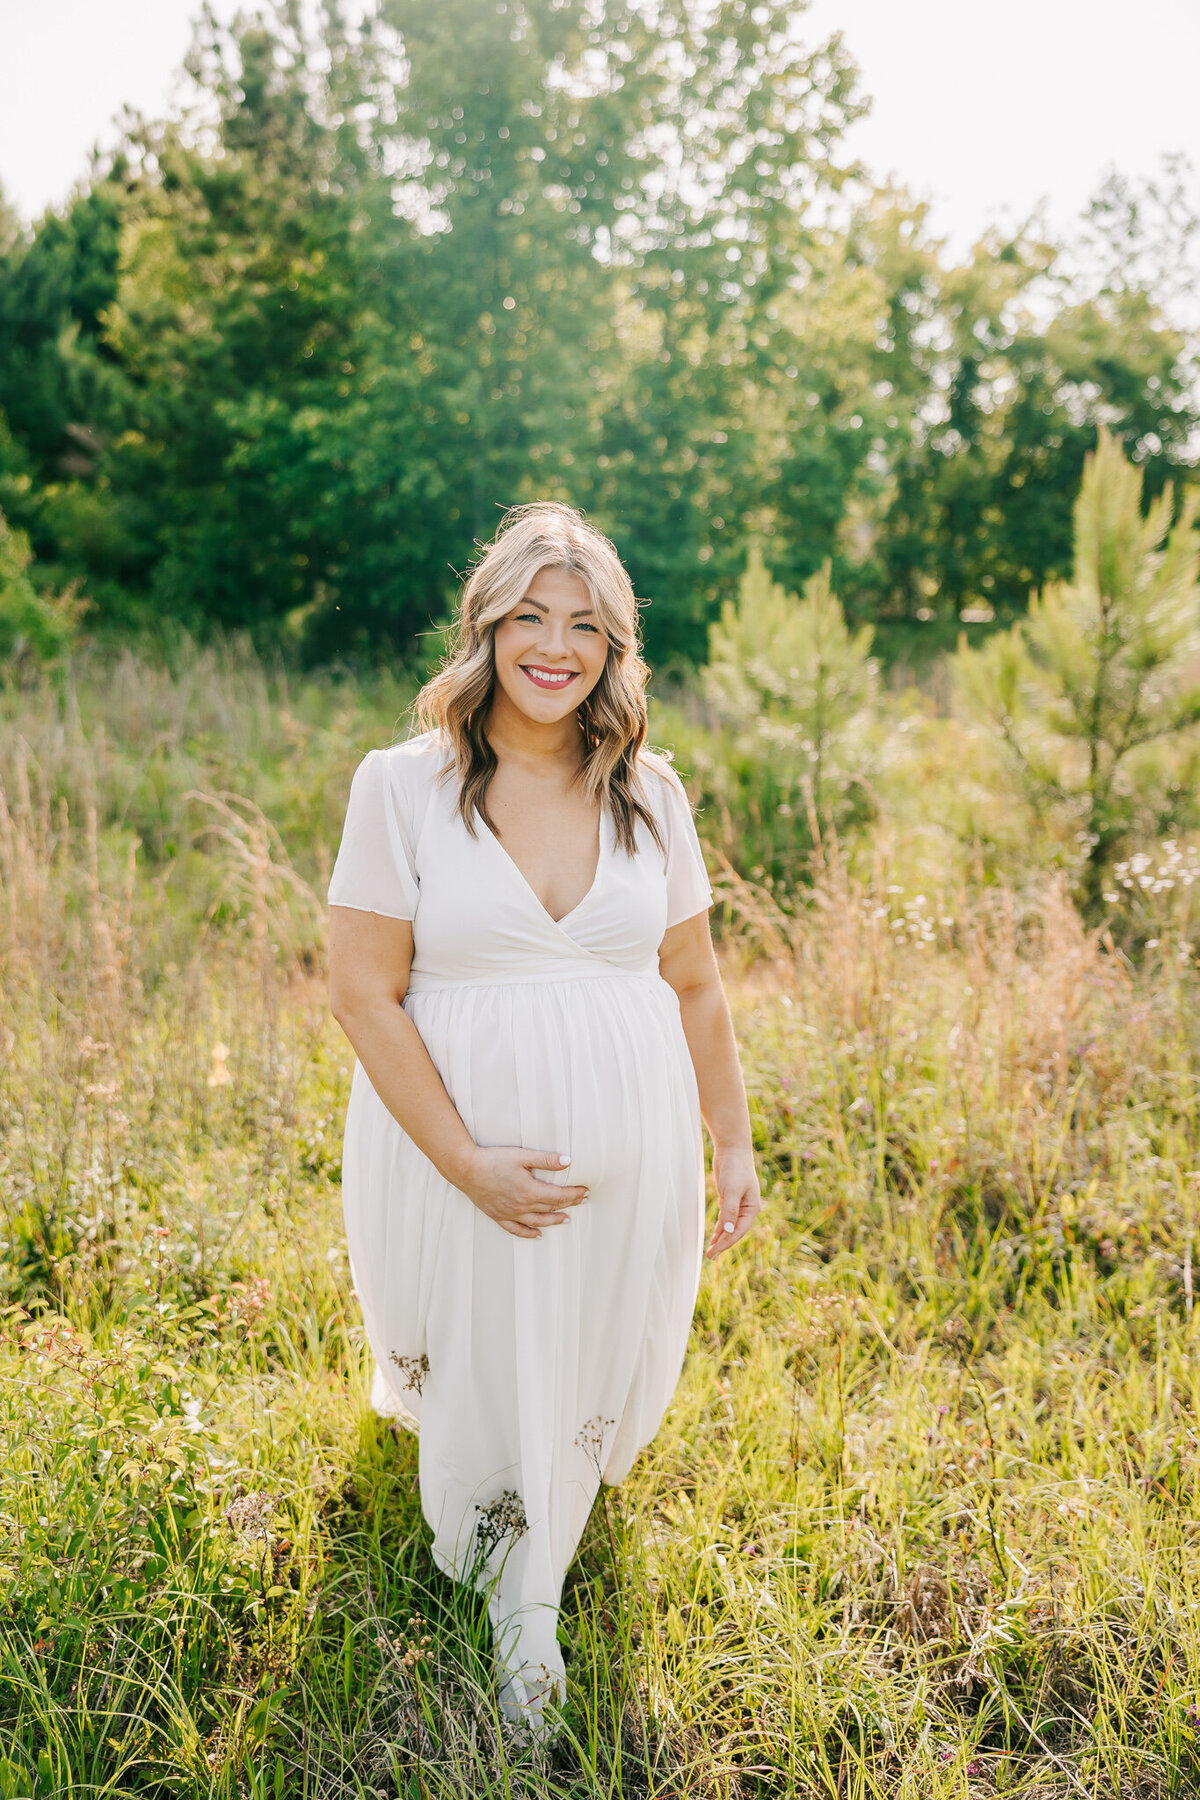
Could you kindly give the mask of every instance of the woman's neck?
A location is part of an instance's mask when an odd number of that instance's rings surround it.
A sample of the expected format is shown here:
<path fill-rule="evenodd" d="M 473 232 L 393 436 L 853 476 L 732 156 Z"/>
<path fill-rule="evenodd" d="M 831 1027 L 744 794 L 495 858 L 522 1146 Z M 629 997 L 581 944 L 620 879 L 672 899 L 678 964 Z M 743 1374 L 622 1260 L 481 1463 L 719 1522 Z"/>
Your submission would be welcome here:
<path fill-rule="evenodd" d="M 582 760 L 584 741 L 577 712 L 573 711 L 558 721 L 545 723 L 531 719 L 514 705 L 502 688 L 497 685 L 485 724 L 486 736 L 499 761 L 509 758 L 536 768 L 545 768 L 554 765 L 577 768 Z"/>

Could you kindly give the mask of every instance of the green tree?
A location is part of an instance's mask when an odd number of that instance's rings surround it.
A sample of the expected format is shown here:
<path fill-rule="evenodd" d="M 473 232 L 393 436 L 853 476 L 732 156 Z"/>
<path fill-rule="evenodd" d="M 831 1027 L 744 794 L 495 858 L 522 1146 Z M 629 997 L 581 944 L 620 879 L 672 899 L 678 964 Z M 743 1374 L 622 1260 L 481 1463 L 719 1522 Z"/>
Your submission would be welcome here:
<path fill-rule="evenodd" d="M 1031 592 L 1070 573 L 1073 506 L 1087 456 L 1105 425 L 1144 469 L 1149 493 L 1187 470 L 1200 413 L 1186 336 L 1163 314 L 1157 296 L 1145 287 L 1108 281 L 1088 291 L 1072 278 L 1061 248 L 1019 233 L 985 238 L 961 267 L 946 267 L 932 245 L 927 253 L 922 298 L 914 307 L 925 327 L 907 356 L 925 369 L 925 389 L 889 452 L 893 484 L 879 532 L 880 566 L 863 583 L 873 605 L 883 615 L 953 620 L 967 606 L 989 608 L 1009 618 L 1023 611 Z"/>
<path fill-rule="evenodd" d="M 809 579 L 800 599 L 772 581 L 757 545 L 750 554 L 736 604 L 726 602 L 710 632 L 710 656 L 704 675 L 705 692 L 718 717 L 730 729 L 740 752 L 749 752 L 774 767 L 776 779 L 792 785 L 791 806 L 809 799 L 820 820 L 843 807 L 849 787 L 866 765 L 868 735 L 864 726 L 877 686 L 877 668 L 870 654 L 872 631 L 868 625 L 851 632 L 831 584 L 828 564 Z"/>
<path fill-rule="evenodd" d="M 384 16 L 397 30 L 408 67 L 393 129 L 415 174 L 415 204 L 433 218 L 420 266 L 432 383 L 454 399 L 445 422 L 453 451 L 446 510 L 483 536 L 501 503 L 547 493 L 585 506 L 618 540 L 639 593 L 650 599 L 645 632 L 652 655 L 699 657 L 716 594 L 732 585 L 744 550 L 737 525 L 750 492 L 756 414 L 747 383 L 747 323 L 790 278 L 810 204 L 834 178 L 838 135 L 854 112 L 850 66 L 837 41 L 814 50 L 797 32 L 795 7 L 777 0 L 755 7 L 673 0 L 651 10 L 633 0 L 528 0 L 520 8 L 480 7 L 475 0 L 385 0 Z"/>
<path fill-rule="evenodd" d="M 103 426 L 111 401 L 104 384 L 113 360 L 102 346 L 102 314 L 116 292 L 124 193 L 120 180 L 104 179 L 76 195 L 61 216 L 49 212 L 35 233 L 5 229 L 6 242 L 0 248 L 0 340 L 5 348 L 0 364 L 0 402 L 11 428 L 30 452 L 44 480 L 57 479 L 81 448 L 81 432 Z"/>
<path fill-rule="evenodd" d="M 1075 841 L 1081 854 L 1083 894 L 1094 905 L 1101 895 L 1104 869 L 1129 832 L 1146 821 L 1188 823 L 1180 814 L 1193 804 L 1176 779 L 1171 753 L 1200 718 L 1200 545 L 1194 525 L 1199 495 L 1187 495 L 1172 525 L 1173 496 L 1167 488 L 1142 512 L 1143 473 L 1127 460 L 1118 441 L 1102 428 L 1096 450 L 1088 456 L 1074 515 L 1074 570 L 1071 582 L 1052 583 L 1031 604 L 1028 618 L 975 649 L 961 647 L 956 660 L 959 689 L 967 706 L 998 739 L 1029 801 Z"/>
<path fill-rule="evenodd" d="M 105 469 L 115 488 L 134 497 L 146 522 L 146 585 L 152 604 L 200 627 L 209 622 L 270 632 L 292 611 L 370 586 L 375 472 L 346 464 L 347 435 L 362 424 L 363 399 L 379 373 L 368 354 L 382 308 L 394 344 L 403 259 L 411 234 L 397 228 L 377 150 L 364 142 L 354 119 L 366 71 L 342 49 L 336 12 L 330 9 L 324 67 L 286 8 L 270 23 L 241 24 L 229 34 L 209 22 L 192 50 L 191 69 L 219 109 L 215 144 L 197 143 L 178 125 L 145 132 L 141 150 L 146 174 L 123 236 L 118 294 L 105 319 L 107 340 L 138 379 L 137 406 Z M 392 643 L 405 642 L 424 607 L 404 585 L 406 543 L 400 532 L 391 598 Z M 397 388 L 416 406 L 411 355 L 402 355 L 382 412 L 394 425 Z M 410 443 L 407 414 L 396 431 L 398 445 Z M 403 488 L 403 464 L 391 476 Z"/>
<path fill-rule="evenodd" d="M 10 228 L 0 254 L 0 411 L 5 418 L 0 455 L 3 503 L 12 520 L 31 536 L 39 577 L 52 585 L 85 575 L 96 595 L 120 595 L 137 577 L 141 552 L 122 496 L 106 485 L 98 473 L 105 448 L 125 422 L 129 388 L 119 359 L 104 340 L 103 315 L 117 293 L 121 229 L 130 194 L 118 170 L 76 193 L 61 214 L 48 213 L 34 232 Z"/>
<path fill-rule="evenodd" d="M 883 584 L 880 526 L 898 459 L 904 455 L 920 409 L 928 403 L 930 377 L 924 341 L 930 317 L 929 273 L 936 257 L 924 238 L 924 211 L 894 193 L 873 193 L 852 211 L 847 227 L 809 234 L 792 279 L 759 312 L 750 335 L 755 448 L 738 515 L 763 540 L 772 571 L 787 588 L 798 588 L 829 559 L 839 591 L 875 602 Z"/>
<path fill-rule="evenodd" d="M 0 448 L 0 504 L 32 541 L 35 586 L 81 577 L 110 629 L 171 617 L 301 642 L 311 657 L 408 650 L 439 618 L 474 547 L 510 503 L 547 494 L 579 504 L 617 540 L 645 602 L 646 645 L 656 663 L 700 659 L 716 608 L 735 591 L 749 540 L 759 538 L 774 577 L 797 592 L 826 564 L 853 617 L 954 619 L 968 603 L 1016 615 L 1031 591 L 1068 574 L 1073 501 L 1084 456 L 1106 421 L 1145 471 L 1148 493 L 1186 468 L 1198 415 L 1185 331 L 1158 303 L 1171 249 L 1196 235 L 1165 187 L 1158 213 L 1113 187 L 1092 222 L 1103 253 L 1068 279 L 1059 253 L 1026 234 L 991 238 L 955 267 L 902 193 L 864 191 L 835 228 L 826 201 L 844 185 L 840 135 L 861 107 L 842 42 L 812 43 L 793 0 L 486 0 L 377 0 L 351 28 L 337 0 L 314 9 L 272 0 L 262 17 L 202 21 L 188 65 L 208 98 L 202 130 L 187 116 L 132 128 L 120 153 L 32 232 L 0 217 L 0 405 L 11 434 Z"/>

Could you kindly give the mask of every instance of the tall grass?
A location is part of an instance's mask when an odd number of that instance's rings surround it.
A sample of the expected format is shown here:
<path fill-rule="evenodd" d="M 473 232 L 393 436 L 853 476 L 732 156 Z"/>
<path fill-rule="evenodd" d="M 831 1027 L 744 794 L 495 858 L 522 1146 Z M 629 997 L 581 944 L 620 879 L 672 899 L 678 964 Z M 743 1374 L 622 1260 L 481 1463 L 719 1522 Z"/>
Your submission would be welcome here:
<path fill-rule="evenodd" d="M 1084 928 L 1059 879 L 914 886 L 883 825 L 846 861 L 826 843 L 806 898 L 787 908 L 728 866 L 720 877 L 724 960 L 746 1066 L 767 1202 L 757 1236 L 705 1272 L 686 1369 L 662 1434 L 627 1482 L 599 1501 L 564 1601 L 569 1690 L 563 1736 L 549 1749 L 526 1744 L 497 1719 L 481 1608 L 433 1570 L 416 1490 L 416 1445 L 368 1413 L 368 1372 L 340 1227 L 337 1158 L 352 1059 L 325 1008 L 319 892 L 356 754 L 390 736 L 399 689 L 360 703 L 345 685 L 281 692 L 234 660 L 5 695 L 0 816 L 0 1576 L 0 1796 L 783 1796 L 1186 1795 L 1200 1787 L 1200 1569 L 1196 1539 L 1197 994 L 1179 888 L 1160 895 L 1147 963 L 1136 969 L 1103 931 Z"/>

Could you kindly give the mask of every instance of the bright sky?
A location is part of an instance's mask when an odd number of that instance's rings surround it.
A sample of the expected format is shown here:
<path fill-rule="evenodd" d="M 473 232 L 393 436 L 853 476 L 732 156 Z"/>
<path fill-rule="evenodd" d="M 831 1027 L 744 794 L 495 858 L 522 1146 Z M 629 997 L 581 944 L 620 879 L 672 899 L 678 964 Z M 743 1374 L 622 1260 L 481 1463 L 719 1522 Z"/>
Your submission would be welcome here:
<path fill-rule="evenodd" d="M 995 216 L 1021 217 L 1046 198 L 1051 226 L 1067 226 L 1111 166 L 1131 175 L 1153 173 L 1163 152 L 1184 151 L 1193 159 L 1200 203 L 1200 113 L 1195 74 L 1200 67 L 1200 2 L 1188 0 L 1007 0 L 1003 7 L 966 0 L 813 0 L 807 16 L 811 36 L 841 29 L 875 105 L 851 135 L 851 146 L 877 173 L 893 172 L 933 205 L 933 223 L 961 249 Z M 153 115 L 166 107 L 198 0 L 0 0 L 0 185 L 27 218 L 62 200 L 85 168 L 90 146 L 111 139 L 113 118 L 126 103 Z M 216 0 L 218 15 L 230 16 L 236 0 Z"/>
<path fill-rule="evenodd" d="M 993 218 L 1020 220 L 1045 199 L 1050 228 L 1067 228 L 1113 167 L 1130 177 L 1157 173 L 1163 154 L 1185 152 L 1193 164 L 1196 208 L 1200 209 L 1200 2 L 1193 0 L 1005 0 L 1004 6 L 973 0 L 813 0 L 806 19 L 821 37 L 840 29 L 873 105 L 848 136 L 848 146 L 879 176 L 892 173 L 933 206 L 932 223 L 961 251 Z"/>

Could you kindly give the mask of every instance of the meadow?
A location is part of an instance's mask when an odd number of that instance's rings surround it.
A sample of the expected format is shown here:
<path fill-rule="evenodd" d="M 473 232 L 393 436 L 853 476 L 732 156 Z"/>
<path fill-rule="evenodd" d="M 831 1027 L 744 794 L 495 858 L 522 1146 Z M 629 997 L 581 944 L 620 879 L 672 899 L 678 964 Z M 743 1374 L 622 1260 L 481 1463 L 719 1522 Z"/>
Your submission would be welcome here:
<path fill-rule="evenodd" d="M 323 894 L 351 772 L 363 750 L 403 730 L 410 678 L 293 677 L 234 642 L 154 663 L 107 652 L 5 687 L 0 733 L 0 1796 L 243 1797 L 701 1797 L 728 1800 L 1188 1795 L 1200 1787 L 1200 1559 L 1196 1558 L 1198 1029 L 1192 942 L 1195 858 L 1182 843 L 1153 844 L 1119 873 L 1116 904 L 1084 919 L 1063 870 L 1027 840 L 1014 802 L 993 802 L 987 853 L 971 830 L 971 734 L 926 695 L 895 697 L 873 818 L 855 832 L 811 820 L 804 883 L 789 890 L 735 841 L 739 816 L 712 791 L 699 819 L 713 856 L 722 957 L 745 1061 L 766 1202 L 757 1233 L 704 1274 L 686 1370 L 662 1432 L 625 1484 L 601 1496 L 568 1584 L 562 1621 L 570 1681 L 563 1734 L 549 1749 L 527 1743 L 497 1719 L 481 1610 L 433 1569 L 417 1497 L 415 1441 L 376 1419 L 338 1211 L 340 1131 L 353 1059 L 325 1004 Z M 652 725 L 704 802 L 721 742 L 695 695 L 658 703 Z"/>

